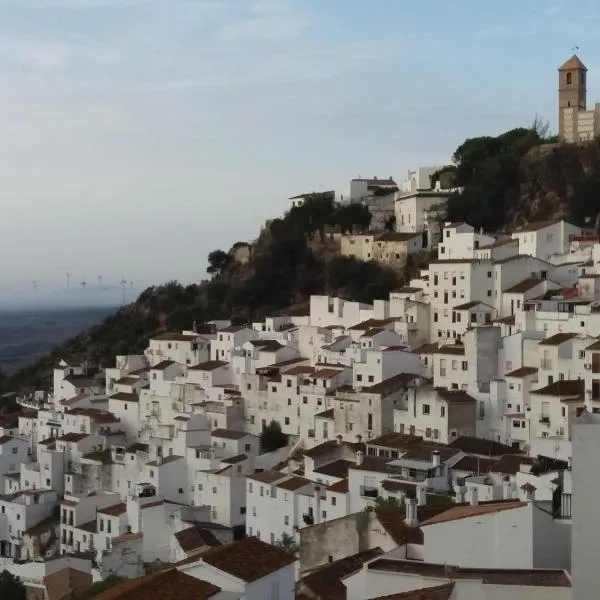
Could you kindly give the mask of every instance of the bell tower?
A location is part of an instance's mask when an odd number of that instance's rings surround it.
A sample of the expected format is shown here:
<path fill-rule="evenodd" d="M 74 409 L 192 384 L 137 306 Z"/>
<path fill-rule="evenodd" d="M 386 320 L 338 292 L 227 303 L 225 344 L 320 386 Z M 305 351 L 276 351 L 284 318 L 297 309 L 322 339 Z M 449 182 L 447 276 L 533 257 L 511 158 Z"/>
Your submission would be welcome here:
<path fill-rule="evenodd" d="M 563 64 L 558 70 L 559 78 L 559 136 L 561 140 L 570 141 L 575 141 L 575 135 L 577 131 L 577 126 L 578 112 L 586 110 L 586 82 L 587 68 L 577 56 L 573 55 L 570 59 Z"/>

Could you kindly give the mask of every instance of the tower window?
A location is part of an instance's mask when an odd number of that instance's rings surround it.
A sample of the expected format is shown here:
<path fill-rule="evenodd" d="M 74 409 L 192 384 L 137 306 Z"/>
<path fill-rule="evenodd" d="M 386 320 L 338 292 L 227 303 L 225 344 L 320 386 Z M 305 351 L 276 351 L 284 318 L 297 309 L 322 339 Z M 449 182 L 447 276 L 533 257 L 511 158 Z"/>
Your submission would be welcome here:
<path fill-rule="evenodd" d="M 572 83 L 572 73 L 570 72 L 569 71 L 566 75 L 566 81 L 567 85 L 573 84 Z"/>
<path fill-rule="evenodd" d="M 571 102 L 569 101 L 568 100 L 567 106 L 570 107 L 571 106 Z"/>

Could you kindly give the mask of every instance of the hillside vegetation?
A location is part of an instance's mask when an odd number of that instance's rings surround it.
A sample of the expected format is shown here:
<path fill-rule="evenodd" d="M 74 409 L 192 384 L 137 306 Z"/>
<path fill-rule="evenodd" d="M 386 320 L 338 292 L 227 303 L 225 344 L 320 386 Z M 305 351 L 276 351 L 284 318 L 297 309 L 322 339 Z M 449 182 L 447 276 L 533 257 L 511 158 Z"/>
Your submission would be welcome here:
<path fill-rule="evenodd" d="M 477 228 L 482 227 L 487 231 L 509 230 L 536 221 L 563 218 L 581 226 L 595 224 L 600 208 L 600 140 L 577 144 L 561 144 L 546 135 L 543 127 L 536 124 L 530 128 L 518 128 L 495 137 L 481 137 L 469 139 L 459 146 L 453 157 L 454 166 L 448 167 L 434 175 L 434 179 L 443 179 L 443 185 L 463 187 L 462 193 L 452 196 L 448 203 L 447 219 L 451 221 L 466 221 Z"/>
<path fill-rule="evenodd" d="M 184 286 L 174 281 L 146 289 L 135 302 L 124 307 L 101 323 L 79 334 L 37 362 L 17 371 L 4 382 L 4 390 L 48 386 L 52 365 L 63 357 L 75 357 L 87 360 L 91 366 L 112 366 L 116 355 L 142 352 L 153 334 L 164 331 L 190 329 L 194 322 L 201 323 L 215 319 L 231 319 L 236 323 L 262 319 L 267 315 L 307 313 L 310 294 L 333 294 L 365 302 L 386 296 L 402 282 L 393 270 L 381 267 L 375 262 L 363 262 L 351 258 L 336 256 L 321 250 L 327 243 L 327 230 L 332 227 L 345 231 L 369 229 L 370 215 L 363 205 L 337 206 L 330 195 L 315 194 L 306 199 L 304 206 L 292 209 L 282 218 L 271 221 L 253 245 L 249 262 L 242 264 L 234 259 L 235 252 L 213 251 L 208 256 L 210 281 Z"/>
<path fill-rule="evenodd" d="M 115 355 L 142 352 L 150 336 L 161 331 L 183 329 L 212 319 L 231 318 L 236 323 L 262 319 L 268 315 L 305 313 L 310 294 L 330 294 L 364 302 L 385 297 L 403 281 L 396 273 L 373 262 L 362 262 L 332 254 L 328 234 L 332 227 L 341 232 L 368 230 L 371 218 L 366 207 L 359 204 L 344 206 L 335 204 L 331 193 L 315 194 L 305 198 L 305 204 L 268 223 L 252 246 L 248 262 L 238 262 L 235 250 L 244 243 L 235 244 L 231 251 L 215 250 L 208 256 L 210 280 L 187 286 L 172 282 L 145 290 L 138 299 L 101 323 L 83 332 L 35 363 L 19 370 L 0 384 L 4 391 L 45 386 L 53 364 L 61 357 L 77 357 L 97 366 L 112 366 Z M 460 186 L 464 191 L 449 198 L 447 219 L 466 222 L 489 231 L 505 230 L 534 221 L 562 217 L 580 225 L 595 223 L 600 209 L 600 141 L 565 146 L 547 136 L 544 128 L 536 122 L 533 127 L 514 129 L 498 136 L 468 139 L 456 149 L 453 166 L 447 167 L 432 177 L 432 182 L 440 178 L 444 188 Z M 404 274 L 406 280 L 419 265 L 411 264 Z"/>

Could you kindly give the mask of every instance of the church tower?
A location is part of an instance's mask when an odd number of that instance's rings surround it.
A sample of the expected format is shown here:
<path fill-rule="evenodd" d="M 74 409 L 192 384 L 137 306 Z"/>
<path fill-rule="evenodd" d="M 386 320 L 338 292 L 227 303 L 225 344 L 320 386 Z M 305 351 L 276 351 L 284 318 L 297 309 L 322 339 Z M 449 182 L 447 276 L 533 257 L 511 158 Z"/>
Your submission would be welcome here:
<path fill-rule="evenodd" d="M 573 141 L 577 128 L 578 112 L 586 110 L 586 80 L 587 68 L 577 56 L 575 54 L 558 69 L 559 77 L 559 136 L 561 140 Z"/>

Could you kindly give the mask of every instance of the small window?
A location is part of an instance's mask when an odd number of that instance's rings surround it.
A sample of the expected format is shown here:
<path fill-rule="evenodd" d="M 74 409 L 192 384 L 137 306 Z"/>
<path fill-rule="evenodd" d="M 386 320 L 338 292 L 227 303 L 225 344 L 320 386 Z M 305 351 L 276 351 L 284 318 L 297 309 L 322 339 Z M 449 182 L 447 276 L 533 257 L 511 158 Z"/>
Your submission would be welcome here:
<path fill-rule="evenodd" d="M 422 407 L 422 414 L 425 415 L 429 415 L 430 413 L 430 408 L 429 404 L 423 404 Z"/>
<path fill-rule="evenodd" d="M 566 75 L 566 83 L 567 85 L 571 85 L 572 83 L 572 73 L 570 72 L 569 71 Z"/>

